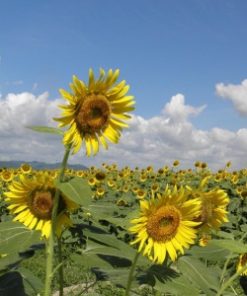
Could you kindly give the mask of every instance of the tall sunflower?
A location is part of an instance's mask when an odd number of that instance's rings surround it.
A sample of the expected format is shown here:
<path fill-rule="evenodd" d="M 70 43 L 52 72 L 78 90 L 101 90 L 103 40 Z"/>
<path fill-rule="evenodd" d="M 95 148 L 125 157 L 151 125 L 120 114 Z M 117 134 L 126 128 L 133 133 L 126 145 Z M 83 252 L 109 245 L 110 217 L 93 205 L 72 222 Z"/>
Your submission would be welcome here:
<path fill-rule="evenodd" d="M 129 127 L 124 121 L 131 117 L 125 113 L 134 110 L 134 97 L 126 95 L 129 89 L 129 87 L 124 80 L 116 84 L 119 74 L 119 69 L 113 71 L 111 68 L 106 75 L 104 69 L 100 69 L 100 77 L 96 80 L 92 69 L 89 69 L 89 80 L 88 84 L 73 75 L 73 81 L 70 85 L 71 93 L 60 88 L 60 94 L 67 100 L 68 104 L 58 106 L 63 110 L 61 118 L 53 118 L 59 122 L 59 127 L 69 126 L 68 130 L 64 132 L 63 145 L 72 144 L 73 149 L 73 153 L 77 153 L 85 142 L 86 155 L 96 154 L 99 150 L 99 143 L 106 149 L 108 148 L 107 140 L 114 143 L 118 142 L 123 127 Z"/>
<path fill-rule="evenodd" d="M 130 244 L 139 244 L 138 251 L 146 255 L 154 262 L 159 264 L 163 263 L 167 255 L 174 261 L 176 260 L 178 250 L 182 255 L 184 252 L 184 248 L 188 248 L 195 241 L 197 229 L 193 228 L 201 224 L 192 220 L 199 215 L 201 204 L 199 199 L 187 199 L 189 194 L 182 186 L 179 191 L 175 185 L 172 190 L 167 186 L 163 194 L 158 193 L 149 200 L 140 200 L 140 216 L 130 221 L 135 225 L 129 228 L 130 232 L 136 235 L 136 237 Z"/>
<path fill-rule="evenodd" d="M 30 229 L 41 230 L 43 236 L 47 238 L 50 236 L 51 230 L 51 218 L 55 193 L 56 189 L 52 178 L 45 174 L 38 174 L 37 176 L 30 178 L 26 175 L 20 175 L 20 179 L 17 181 L 13 181 L 9 187 L 9 191 L 4 193 L 6 198 L 6 201 L 10 203 L 8 207 L 11 213 L 15 215 L 14 220 L 22 223 Z M 61 195 L 58 207 L 58 214 L 56 224 L 56 232 L 59 237 L 63 228 L 72 224 L 68 215 L 68 211 L 71 211 L 78 206 L 63 195 Z"/>

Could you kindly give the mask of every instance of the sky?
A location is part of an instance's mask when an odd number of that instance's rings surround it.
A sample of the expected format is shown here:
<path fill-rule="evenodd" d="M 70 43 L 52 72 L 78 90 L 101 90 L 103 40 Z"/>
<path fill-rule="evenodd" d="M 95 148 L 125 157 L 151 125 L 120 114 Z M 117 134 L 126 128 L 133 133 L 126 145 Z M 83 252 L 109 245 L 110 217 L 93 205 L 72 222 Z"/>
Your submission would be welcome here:
<path fill-rule="evenodd" d="M 63 155 L 63 146 L 58 136 L 38 134 L 26 129 L 25 125 L 42 125 L 57 126 L 52 118 L 60 114 L 57 104 L 62 102 L 58 89 L 63 88 L 67 90 L 74 74 L 84 81 L 88 81 L 88 71 L 91 67 L 96 74 L 102 66 L 105 70 L 120 68 L 120 80 L 126 80 L 130 87 L 130 94 L 135 96 L 136 108 L 129 123 L 129 128 L 124 131 L 118 145 L 111 144 L 106 152 L 102 148 L 97 156 L 89 158 L 85 156 L 85 148 L 70 158 L 70 163 L 79 163 L 89 166 L 115 162 L 122 166 L 128 165 L 144 167 L 151 165 L 158 167 L 171 164 L 176 159 L 180 160 L 182 169 L 192 167 L 196 160 L 206 161 L 213 170 L 221 169 L 229 159 L 234 170 L 246 167 L 247 135 L 247 21 L 247 0 L 126 0 L 122 1 L 108 0 L 45 0 L 41 1 L 25 0 L 2 0 L 0 7 L 0 160 L 10 160 L 60 162 Z"/>

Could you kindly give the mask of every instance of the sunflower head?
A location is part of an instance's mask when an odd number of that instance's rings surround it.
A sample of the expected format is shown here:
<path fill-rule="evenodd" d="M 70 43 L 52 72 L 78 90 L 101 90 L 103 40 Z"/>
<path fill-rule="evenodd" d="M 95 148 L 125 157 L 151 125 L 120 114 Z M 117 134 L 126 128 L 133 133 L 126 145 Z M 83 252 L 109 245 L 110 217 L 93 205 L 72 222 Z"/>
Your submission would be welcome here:
<path fill-rule="evenodd" d="M 63 110 L 62 117 L 53 119 L 59 122 L 60 127 L 68 126 L 68 130 L 65 131 L 63 141 L 65 145 L 72 144 L 74 154 L 78 152 L 83 144 L 85 144 L 86 154 L 89 156 L 98 152 L 100 143 L 106 150 L 108 146 L 107 140 L 114 143 L 118 142 L 123 127 L 129 127 L 124 121 L 130 118 L 127 112 L 134 110 L 134 103 L 133 96 L 126 96 L 129 87 L 124 80 L 118 83 L 119 70 L 114 71 L 110 69 L 107 74 L 101 68 L 99 78 L 95 79 L 93 71 L 89 69 L 89 80 L 87 84 L 73 75 L 73 81 L 70 85 L 71 93 L 61 89 L 60 92 L 62 96 L 69 103 L 66 105 L 59 106 Z"/>
<path fill-rule="evenodd" d="M 12 171 L 8 170 L 4 170 L 3 172 L 2 170 L 1 177 L 2 181 L 7 182 L 7 183 L 12 181 L 14 177 L 14 175 Z"/>
<path fill-rule="evenodd" d="M 152 198 L 148 200 L 140 200 L 140 216 L 130 221 L 135 225 L 130 228 L 129 231 L 137 236 L 130 244 L 139 244 L 138 251 L 141 252 L 153 261 L 159 264 L 163 263 L 168 254 L 173 262 L 177 257 L 177 252 L 184 253 L 184 248 L 187 248 L 196 241 L 196 231 L 195 227 L 201 223 L 193 221 L 196 216 L 200 213 L 201 203 L 199 199 L 188 199 L 189 193 L 182 187 L 178 190 L 176 186 L 172 189 L 167 186 L 163 194 L 152 195 Z"/>
<path fill-rule="evenodd" d="M 247 253 L 243 253 L 245 254 L 241 254 L 239 257 L 236 268 L 237 272 L 241 274 L 243 276 L 247 276 L 247 268 L 243 268 L 246 267 L 247 267 Z"/>
<path fill-rule="evenodd" d="M 14 220 L 22 223 L 30 229 L 41 230 L 42 236 L 47 238 L 50 236 L 51 228 L 52 211 L 54 204 L 54 200 L 56 189 L 52 178 L 48 175 L 39 174 L 30 178 L 26 175 L 20 175 L 20 181 L 13 181 L 9 187 L 9 191 L 5 193 L 6 200 L 9 204 L 8 208 L 13 215 L 15 215 Z M 63 228 L 71 224 L 68 214 L 68 212 L 77 208 L 77 205 L 68 199 L 63 195 L 61 195 L 59 201 L 56 228 L 57 235 L 60 235 Z"/>
<path fill-rule="evenodd" d="M 27 174 L 31 173 L 32 169 L 31 165 L 30 165 L 27 163 L 23 163 L 20 167 L 21 173 L 26 174 Z"/>
<path fill-rule="evenodd" d="M 200 228 L 200 232 L 204 233 L 208 233 L 212 229 L 213 229 L 217 230 L 224 222 L 228 222 L 227 213 L 228 215 L 227 208 L 227 207 L 230 201 L 228 196 L 226 192 L 224 190 L 220 189 L 213 189 L 213 190 L 206 192 L 197 192 L 197 197 L 198 195 L 200 199 L 202 204 L 200 215 L 195 219 L 195 221 L 199 221 L 202 223 L 199 228 Z"/>

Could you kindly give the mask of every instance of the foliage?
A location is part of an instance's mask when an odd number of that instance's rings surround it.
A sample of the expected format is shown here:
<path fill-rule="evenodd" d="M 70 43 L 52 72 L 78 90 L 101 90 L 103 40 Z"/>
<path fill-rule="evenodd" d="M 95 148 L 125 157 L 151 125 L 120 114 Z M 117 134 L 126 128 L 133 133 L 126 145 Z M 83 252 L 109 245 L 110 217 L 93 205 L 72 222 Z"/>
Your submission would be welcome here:
<path fill-rule="evenodd" d="M 146 199 L 154 190 L 154 184 L 158 185 L 160 193 L 164 190 L 167 184 L 174 184 L 178 186 L 189 186 L 196 192 L 206 177 L 209 179 L 201 190 L 209 190 L 213 188 L 224 189 L 230 198 L 228 209 L 229 222 L 225 223 L 219 231 L 211 231 L 212 238 L 205 247 L 201 247 L 197 244 L 191 247 L 184 256 L 179 256 L 178 261 L 172 262 L 168 259 L 161 265 L 155 265 L 146 257 L 140 254 L 136 265 L 131 289 L 139 295 L 234 295 L 243 295 L 241 288 L 238 283 L 238 274 L 221 293 L 223 285 L 229 281 L 236 272 L 236 265 L 240 254 L 247 253 L 246 240 L 247 204 L 246 199 L 242 193 L 246 191 L 247 171 L 242 170 L 233 174 L 223 169 L 220 182 L 216 177 L 219 172 L 215 174 L 206 169 L 188 170 L 187 171 L 163 168 L 159 170 L 137 169 L 133 170 L 127 167 L 120 170 L 114 165 L 108 165 L 104 164 L 102 169 L 93 167 L 83 171 L 76 171 L 68 168 L 65 173 L 65 181 L 56 181 L 57 188 L 70 199 L 81 206 L 71 216 L 73 224 L 70 228 L 64 230 L 62 238 L 63 248 L 63 264 L 65 272 L 65 286 L 88 283 L 88 295 L 113 295 L 114 291 L 118 291 L 118 295 L 123 295 L 128 281 L 129 271 L 137 251 L 129 244 L 133 237 L 128 231 L 130 220 L 137 216 L 139 205 L 139 200 L 143 198 L 139 191 L 143 190 Z M 15 278 L 21 278 L 27 294 L 34 295 L 43 289 L 44 275 L 44 254 L 45 241 L 40 239 L 40 231 L 30 230 L 18 222 L 12 222 L 12 218 L 8 212 L 6 203 L 3 198 L 0 202 L 1 219 L 0 228 L 0 270 L 5 282 L 11 281 Z M 54 174 L 54 171 L 37 171 L 33 170 L 30 176 L 39 173 Z M 7 182 L 2 181 L 2 197 L 8 186 Z M 59 289 L 55 280 L 53 290 Z M 238 176 L 238 181 L 232 181 L 234 176 Z M 16 170 L 15 179 L 18 179 L 18 170 Z M 0 277 L 0 289 L 2 284 Z"/>

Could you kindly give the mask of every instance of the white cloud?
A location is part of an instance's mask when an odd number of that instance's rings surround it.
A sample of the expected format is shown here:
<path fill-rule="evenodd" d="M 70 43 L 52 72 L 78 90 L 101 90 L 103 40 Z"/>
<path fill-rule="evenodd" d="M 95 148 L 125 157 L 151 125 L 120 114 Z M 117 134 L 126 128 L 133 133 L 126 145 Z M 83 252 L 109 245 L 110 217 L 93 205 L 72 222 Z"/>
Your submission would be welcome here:
<path fill-rule="evenodd" d="M 207 131 L 197 129 L 190 121 L 190 116 L 199 116 L 205 107 L 205 105 L 197 107 L 186 105 L 183 94 L 177 94 L 165 105 L 160 115 L 147 119 L 134 114 L 130 122 L 130 128 L 124 130 L 119 145 L 109 144 L 109 151 L 101 149 L 98 155 L 94 157 L 86 158 L 84 149 L 70 158 L 70 162 L 83 164 L 88 166 L 95 165 L 99 166 L 104 162 L 110 163 L 115 162 L 122 166 L 128 165 L 144 167 L 151 164 L 158 168 L 166 164 L 170 165 L 174 159 L 179 159 L 183 167 L 192 167 L 196 160 L 206 161 L 213 170 L 222 168 L 227 161 L 232 160 L 234 169 L 242 168 L 247 148 L 247 129 L 243 128 L 235 132 L 215 127 Z M 0 136 L 1 140 L 0 151 L 0 159 L 19 160 L 29 161 L 33 160 L 51 162 L 60 162 L 63 155 L 63 147 L 58 136 L 36 133 L 24 127 L 28 125 L 40 125 L 57 126 L 51 118 L 60 114 L 57 104 L 61 103 L 61 99 L 49 100 L 48 92 L 35 97 L 32 93 L 21 93 L 19 94 L 10 94 L 0 99 Z"/>
<path fill-rule="evenodd" d="M 226 85 L 222 83 L 218 83 L 216 86 L 216 93 L 220 96 L 224 98 L 229 99 L 233 104 L 234 108 L 238 111 L 240 115 L 245 116 L 247 116 L 247 79 L 244 79 L 240 85 L 238 85 L 230 84 Z"/>
<path fill-rule="evenodd" d="M 168 116 L 170 120 L 174 122 L 174 123 L 181 122 L 185 122 L 189 116 L 196 116 L 200 114 L 206 107 L 206 105 L 197 108 L 187 105 L 185 105 L 185 100 L 184 95 L 180 94 L 176 94 L 178 95 L 172 97 L 170 102 L 166 104 L 163 110 L 162 111 L 163 114 Z"/>
<path fill-rule="evenodd" d="M 56 150 L 58 150 L 58 155 L 62 156 L 62 150 L 59 144 L 60 140 L 58 137 L 45 134 L 37 133 L 26 128 L 26 126 L 35 125 L 42 125 L 55 126 L 52 117 L 58 115 L 57 104 L 62 102 L 59 99 L 51 101 L 48 98 L 48 93 L 44 93 L 37 97 L 30 93 L 24 92 L 26 93 L 16 94 L 11 93 L 0 99 L 0 136 L 1 140 L 0 151 L 0 159 L 33 161 L 32 160 L 51 162 L 53 157 L 57 155 Z"/>

